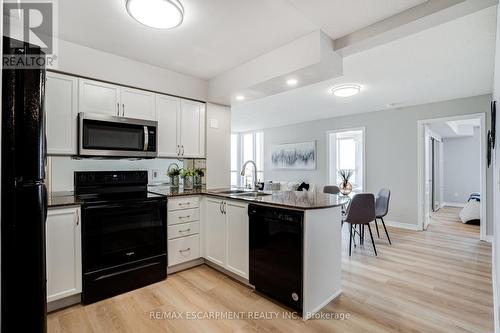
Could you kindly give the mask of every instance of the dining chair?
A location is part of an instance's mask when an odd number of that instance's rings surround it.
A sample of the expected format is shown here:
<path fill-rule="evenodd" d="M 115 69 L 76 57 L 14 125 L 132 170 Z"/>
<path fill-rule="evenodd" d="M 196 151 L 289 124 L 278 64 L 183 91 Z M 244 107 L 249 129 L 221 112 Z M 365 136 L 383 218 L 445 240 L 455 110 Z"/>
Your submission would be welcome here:
<path fill-rule="evenodd" d="M 332 185 L 328 185 L 323 187 L 323 193 L 334 194 L 339 194 L 340 192 L 340 190 L 338 186 Z"/>
<path fill-rule="evenodd" d="M 377 252 L 370 225 L 370 223 L 374 221 L 376 217 L 375 208 L 375 198 L 373 194 L 369 193 L 357 193 L 352 199 L 345 217 L 343 220 L 343 222 L 349 223 L 350 227 L 349 252 L 349 256 L 351 256 L 351 252 L 353 237 L 353 229 L 356 225 L 360 225 L 361 229 L 364 230 L 364 227 L 367 226 L 369 231 L 374 251 L 377 257 Z M 360 235 L 361 239 L 363 237 Z"/>
<path fill-rule="evenodd" d="M 377 219 L 380 219 L 384 228 L 389 244 L 392 244 L 383 218 L 387 215 L 388 211 L 391 193 L 389 189 L 381 189 L 378 193 L 375 202 L 375 208 L 376 216 L 375 223 L 377 232 L 377 236 L 380 238 L 379 230 L 378 226 Z"/>

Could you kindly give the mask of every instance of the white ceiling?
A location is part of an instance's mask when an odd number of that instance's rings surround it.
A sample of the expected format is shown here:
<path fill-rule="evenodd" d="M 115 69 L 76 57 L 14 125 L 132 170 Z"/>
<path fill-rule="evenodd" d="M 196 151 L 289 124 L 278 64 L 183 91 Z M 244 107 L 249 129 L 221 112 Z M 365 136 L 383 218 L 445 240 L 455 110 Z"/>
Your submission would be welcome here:
<path fill-rule="evenodd" d="M 291 4 L 305 16 L 317 25 L 333 39 L 337 39 L 355 31 L 399 13 L 405 10 L 428 1 L 429 0 L 359 0 L 355 1 L 337 0 L 331 0 L 327 1 L 321 0 L 286 0 Z"/>
<path fill-rule="evenodd" d="M 404 38 L 344 58 L 344 76 L 257 100 L 234 104 L 232 108 L 233 126 L 234 130 L 245 130 L 278 126 L 311 120 L 386 109 L 389 103 L 395 103 L 399 106 L 407 106 L 491 93 L 492 89 L 496 18 L 496 6 L 494 6 Z M 337 98 L 329 95 L 329 88 L 340 83 L 359 83 L 364 87 L 359 95 L 349 98 Z"/>
<path fill-rule="evenodd" d="M 434 133 L 438 135 L 442 138 L 450 138 L 469 137 L 474 135 L 474 128 L 480 127 L 481 119 L 479 118 L 473 118 L 469 119 L 448 121 L 434 122 L 427 125 Z"/>
<path fill-rule="evenodd" d="M 125 9 L 125 0 L 59 0 L 59 32 L 62 39 L 136 60 L 205 79 L 209 79 L 230 69 L 320 28 L 324 29 L 332 36 L 341 36 L 385 18 L 424 1 L 418 0 L 286 0 L 181 0 L 186 12 L 185 20 L 181 27 L 168 31 L 156 30 L 141 25 L 128 16 Z"/>

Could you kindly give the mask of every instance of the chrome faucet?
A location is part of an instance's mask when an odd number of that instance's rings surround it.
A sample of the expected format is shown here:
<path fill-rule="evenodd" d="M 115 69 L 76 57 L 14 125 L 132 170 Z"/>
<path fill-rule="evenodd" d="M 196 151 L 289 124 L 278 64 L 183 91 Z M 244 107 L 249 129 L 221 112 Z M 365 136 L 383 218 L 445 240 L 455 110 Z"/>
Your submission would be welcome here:
<path fill-rule="evenodd" d="M 256 163 L 252 160 L 248 160 L 243 164 L 240 175 L 243 176 L 245 175 L 245 169 L 247 165 L 247 164 L 251 164 L 254 166 L 253 181 L 253 188 L 254 190 L 258 188 L 257 185 L 257 168 Z"/>

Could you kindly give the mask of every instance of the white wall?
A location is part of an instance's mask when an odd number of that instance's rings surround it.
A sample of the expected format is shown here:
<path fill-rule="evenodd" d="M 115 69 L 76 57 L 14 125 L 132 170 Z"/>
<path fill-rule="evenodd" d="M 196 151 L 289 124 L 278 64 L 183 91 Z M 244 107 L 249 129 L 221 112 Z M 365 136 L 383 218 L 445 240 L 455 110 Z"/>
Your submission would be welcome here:
<path fill-rule="evenodd" d="M 366 127 L 366 160 L 365 187 L 367 191 L 375 192 L 384 187 L 390 188 L 392 192 L 390 213 L 386 220 L 416 225 L 418 220 L 417 207 L 417 126 L 418 120 L 485 112 L 489 111 L 490 94 L 473 97 L 409 107 L 312 121 L 283 127 L 264 129 L 265 153 L 265 180 L 304 181 L 319 184 L 326 184 L 328 177 L 326 131 L 362 127 Z M 317 169 L 313 171 L 295 171 L 275 170 L 271 169 L 270 160 L 270 145 L 276 143 L 308 141 L 317 140 Z M 487 178 L 491 193 L 492 176 L 490 171 Z M 487 234 L 492 234 L 492 225 L 488 222 L 487 229 Z M 491 221 L 491 211 L 487 220 Z"/>
<path fill-rule="evenodd" d="M 119 171 L 134 170 L 147 170 L 149 173 L 149 182 L 167 182 L 169 179 L 166 173 L 168 168 L 171 163 L 177 163 L 182 168 L 184 162 L 174 159 L 154 159 L 132 160 L 112 160 L 84 159 L 80 160 L 65 156 L 52 156 L 50 162 L 49 181 L 50 191 L 54 192 L 65 191 L 73 191 L 74 181 L 74 171 L 98 171 L 115 170 Z M 152 177 L 152 170 L 159 170 L 159 177 L 153 181 Z"/>
<path fill-rule="evenodd" d="M 109 53 L 87 47 L 62 40 L 59 39 L 57 68 L 56 69 L 65 72 L 131 86 L 184 97 L 206 101 L 207 97 L 208 84 L 207 81 L 158 67 L 136 61 Z"/>
<path fill-rule="evenodd" d="M 477 126 L 474 130 L 474 136 L 469 137 L 451 138 L 447 138 L 443 139 L 443 150 L 444 154 L 443 158 L 444 182 L 444 202 L 451 203 L 465 203 L 468 199 L 470 194 L 474 192 L 480 192 L 480 136 L 479 129 Z"/>

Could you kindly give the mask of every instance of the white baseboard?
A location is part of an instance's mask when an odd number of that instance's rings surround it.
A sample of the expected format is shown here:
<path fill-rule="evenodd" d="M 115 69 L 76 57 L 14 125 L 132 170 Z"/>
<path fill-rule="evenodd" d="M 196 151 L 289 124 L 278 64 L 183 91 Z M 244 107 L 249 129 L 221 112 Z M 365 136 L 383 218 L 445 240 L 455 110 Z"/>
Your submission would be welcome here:
<path fill-rule="evenodd" d="M 493 243 L 493 240 L 494 236 L 492 235 L 486 235 L 485 237 L 485 241 L 491 243 Z"/>
<path fill-rule="evenodd" d="M 465 207 L 465 203 L 455 202 L 444 202 L 443 204 L 443 208 L 444 206 L 457 207 L 461 208 Z"/>
<path fill-rule="evenodd" d="M 386 226 L 388 226 L 403 229 L 412 230 L 417 231 L 421 229 L 415 224 L 404 223 L 392 221 L 385 221 Z M 379 220 L 378 222 L 380 222 Z"/>

